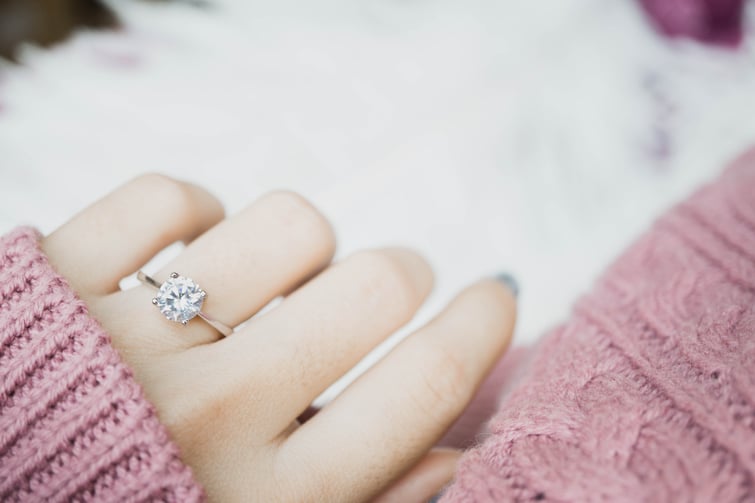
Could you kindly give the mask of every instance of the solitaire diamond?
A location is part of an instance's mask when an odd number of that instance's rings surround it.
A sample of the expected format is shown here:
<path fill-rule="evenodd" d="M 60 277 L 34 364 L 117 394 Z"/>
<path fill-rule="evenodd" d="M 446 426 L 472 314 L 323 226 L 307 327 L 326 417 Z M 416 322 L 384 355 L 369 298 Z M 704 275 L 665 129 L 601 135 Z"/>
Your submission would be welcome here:
<path fill-rule="evenodd" d="M 172 273 L 169 279 L 160 286 L 158 293 L 152 302 L 156 305 L 167 319 L 185 324 L 191 319 L 199 314 L 206 294 L 192 279 Z"/>

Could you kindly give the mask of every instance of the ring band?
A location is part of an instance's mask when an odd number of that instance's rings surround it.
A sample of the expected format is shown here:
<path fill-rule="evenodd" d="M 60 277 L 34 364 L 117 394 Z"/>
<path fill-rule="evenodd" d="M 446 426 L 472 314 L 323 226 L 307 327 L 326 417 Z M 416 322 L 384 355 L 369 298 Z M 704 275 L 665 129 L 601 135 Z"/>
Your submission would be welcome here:
<path fill-rule="evenodd" d="M 199 317 L 226 337 L 233 333 L 233 329 L 209 316 L 200 310 L 207 294 L 199 285 L 190 278 L 182 276 L 175 272 L 171 273 L 169 279 L 161 284 L 140 270 L 137 274 L 137 279 L 142 283 L 158 290 L 158 294 L 152 300 L 153 305 L 159 308 L 161 312 L 168 320 L 186 324 L 195 317 Z"/>

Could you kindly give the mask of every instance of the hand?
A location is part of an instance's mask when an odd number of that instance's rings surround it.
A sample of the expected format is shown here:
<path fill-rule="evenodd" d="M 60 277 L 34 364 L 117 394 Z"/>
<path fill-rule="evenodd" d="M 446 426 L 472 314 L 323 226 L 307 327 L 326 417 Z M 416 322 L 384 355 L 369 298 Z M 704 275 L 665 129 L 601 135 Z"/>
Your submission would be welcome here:
<path fill-rule="evenodd" d="M 515 317 L 514 297 L 501 283 L 486 279 L 464 290 L 436 319 L 410 336 L 305 424 L 297 420 L 312 400 L 390 334 L 410 320 L 432 288 L 433 276 L 425 260 L 403 248 L 362 251 L 330 266 L 335 247 L 333 231 L 326 220 L 300 196 L 284 192 L 268 194 L 232 218 L 224 219 L 221 204 L 203 189 L 158 175 L 147 175 L 130 182 L 87 209 L 43 240 L 42 246 L 57 269 L 86 302 L 134 373 L 211 501 L 319 502 L 362 501 L 381 495 L 387 501 L 419 501 L 439 490 L 453 472 L 454 454 L 428 451 L 465 407 L 483 378 L 508 344 Z M 202 310 L 231 326 L 238 326 L 279 295 L 286 297 L 279 305 L 225 338 L 198 318 L 183 326 L 165 319 L 150 302 L 156 291 L 142 285 L 121 292 L 118 281 L 139 269 L 163 248 L 179 239 L 189 244 L 176 259 L 152 276 L 163 282 L 173 270 L 193 278 L 208 294 Z"/>

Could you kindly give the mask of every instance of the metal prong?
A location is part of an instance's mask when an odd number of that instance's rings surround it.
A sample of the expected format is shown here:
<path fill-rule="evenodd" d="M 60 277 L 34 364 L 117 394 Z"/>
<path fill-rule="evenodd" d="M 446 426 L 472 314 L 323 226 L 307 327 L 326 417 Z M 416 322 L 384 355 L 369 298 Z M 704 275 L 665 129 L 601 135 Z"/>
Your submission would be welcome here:
<path fill-rule="evenodd" d="M 186 326 L 188 324 L 188 320 L 183 320 L 185 321 L 181 321 L 182 325 Z"/>
<path fill-rule="evenodd" d="M 157 305 L 158 304 L 158 300 L 157 298 L 153 298 L 151 302 L 152 302 L 153 305 Z"/>
<path fill-rule="evenodd" d="M 179 274 L 177 272 L 173 272 L 169 275 L 171 276 L 169 277 L 174 279 L 179 277 Z"/>
<path fill-rule="evenodd" d="M 201 295 L 203 298 L 206 297 L 207 294 L 206 291 L 202 290 L 201 293 Z"/>

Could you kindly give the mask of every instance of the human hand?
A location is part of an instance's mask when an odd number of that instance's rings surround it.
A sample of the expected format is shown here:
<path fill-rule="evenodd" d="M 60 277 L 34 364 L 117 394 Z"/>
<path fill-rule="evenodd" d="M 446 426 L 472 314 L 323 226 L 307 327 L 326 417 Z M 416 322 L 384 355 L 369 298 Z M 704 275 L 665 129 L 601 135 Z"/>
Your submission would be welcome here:
<path fill-rule="evenodd" d="M 224 502 L 247 501 L 364 501 L 378 496 L 385 501 L 422 501 L 444 485 L 453 471 L 456 456 L 442 451 L 428 452 L 470 400 L 476 388 L 510 342 L 516 307 L 511 291 L 495 280 L 483 280 L 463 291 L 438 317 L 409 337 L 307 422 L 297 420 L 311 401 L 395 330 L 410 320 L 430 291 L 434 278 L 424 259 L 404 248 L 362 251 L 330 266 L 336 243 L 330 225 L 317 211 L 299 196 L 284 192 L 269 194 L 233 217 L 223 220 L 222 206 L 203 189 L 158 175 L 147 175 L 130 182 L 88 208 L 41 241 L 52 264 L 88 304 L 91 314 L 102 324 L 157 411 L 210 500 Z M 168 321 L 149 303 L 155 292 L 142 285 L 121 292 L 119 281 L 139 269 L 164 247 L 178 240 L 190 243 L 177 258 L 153 276 L 164 282 L 173 270 L 191 277 L 208 292 L 203 311 L 232 326 L 240 325 L 277 296 L 286 296 L 279 305 L 226 338 L 198 319 L 185 326 Z"/>

